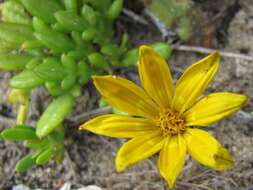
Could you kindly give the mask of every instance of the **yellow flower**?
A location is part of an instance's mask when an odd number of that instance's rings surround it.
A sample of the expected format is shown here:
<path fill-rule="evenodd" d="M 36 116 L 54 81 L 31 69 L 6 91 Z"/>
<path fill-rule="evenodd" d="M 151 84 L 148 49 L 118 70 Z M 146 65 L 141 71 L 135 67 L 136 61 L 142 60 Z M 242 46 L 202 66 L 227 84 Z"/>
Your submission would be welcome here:
<path fill-rule="evenodd" d="M 124 170 L 129 166 L 147 158 L 159 152 L 158 166 L 161 174 L 166 180 L 170 188 L 173 187 L 176 179 L 184 165 L 186 154 L 189 153 L 192 158 L 202 164 L 217 170 L 224 170 L 232 167 L 234 163 L 230 153 L 213 137 L 206 131 L 191 127 L 196 126 L 204 127 L 213 123 L 238 111 L 247 100 L 247 96 L 225 92 L 213 93 L 202 98 L 201 95 L 215 76 L 219 65 L 220 59 L 218 51 L 213 53 L 187 68 L 174 87 L 170 70 L 166 62 L 150 47 L 143 45 L 138 52 L 140 56 L 138 65 L 139 73 L 143 89 L 132 82 L 123 78 L 114 76 L 93 76 L 95 86 L 102 96 L 113 106 L 124 112 L 127 112 L 130 116 L 111 114 L 100 116 L 85 123 L 80 128 L 94 133 L 111 137 L 122 138 L 132 138 L 122 146 L 117 154 L 115 162 L 117 171 L 120 172 Z"/>

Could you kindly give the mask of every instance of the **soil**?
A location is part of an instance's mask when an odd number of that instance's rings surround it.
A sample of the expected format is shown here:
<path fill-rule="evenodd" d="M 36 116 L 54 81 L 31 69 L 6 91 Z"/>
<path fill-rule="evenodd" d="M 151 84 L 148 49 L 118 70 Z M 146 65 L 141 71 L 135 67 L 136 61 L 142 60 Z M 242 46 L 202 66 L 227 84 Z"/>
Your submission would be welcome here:
<path fill-rule="evenodd" d="M 86 132 L 80 132 L 77 125 L 67 121 L 65 125 L 66 133 L 65 147 L 66 151 L 63 162 L 57 166 L 54 161 L 44 166 L 37 166 L 24 173 L 16 173 L 14 168 L 17 161 L 29 151 L 20 143 L 0 140 L 0 189 L 9 190 L 18 184 L 24 184 L 33 189 L 39 188 L 47 190 L 53 190 L 60 189 L 64 183 L 69 182 L 77 187 L 93 184 L 108 190 L 168 190 L 166 184 L 158 172 L 156 165 L 156 156 L 148 160 L 143 161 L 120 174 L 115 171 L 114 160 L 116 152 L 124 140 L 103 137 Z M 188 158 L 185 167 L 177 181 L 175 189 L 180 190 L 188 189 L 193 190 L 197 189 L 210 190 L 248 190 L 253 189 L 253 123 L 245 122 L 237 117 L 230 117 L 206 129 L 228 148 L 234 157 L 236 164 L 233 169 L 223 172 L 216 172 L 195 162 Z M 215 1 L 209 0 L 192 0 L 193 10 L 192 17 L 194 28 L 191 39 L 187 45 L 201 46 L 220 49 L 224 51 L 253 56 L 253 19 L 252 14 L 253 4 L 251 0 L 232 1 L 228 0 Z M 207 92 L 220 91 L 229 91 L 247 94 L 250 98 L 243 111 L 248 114 L 253 114 L 253 62 L 232 58 L 222 58 L 219 72 Z M 123 13 L 115 25 L 115 31 L 119 36 L 124 32 L 128 32 L 131 45 L 136 47 L 140 44 L 164 40 L 152 20 L 145 14 L 143 2 L 127 0 L 124 6 L 147 21 L 148 25 L 139 23 Z M 15 121 L 16 107 L 7 102 L 8 82 L 13 73 L 0 72 L 0 131 L 12 125 Z M 97 100 L 99 96 L 90 82 L 83 90 L 82 96 L 78 99 L 74 110 L 69 118 L 73 117 L 85 112 L 98 108 Z M 191 52 L 174 51 L 169 61 L 175 79 L 179 77 L 181 73 L 176 68 L 184 69 L 205 55 Z M 29 122 L 34 123 L 50 99 L 44 89 L 40 88 L 33 92 L 31 110 Z M 126 70 L 115 72 L 138 82 L 136 68 Z M 173 41 L 178 42 L 177 38 Z"/>

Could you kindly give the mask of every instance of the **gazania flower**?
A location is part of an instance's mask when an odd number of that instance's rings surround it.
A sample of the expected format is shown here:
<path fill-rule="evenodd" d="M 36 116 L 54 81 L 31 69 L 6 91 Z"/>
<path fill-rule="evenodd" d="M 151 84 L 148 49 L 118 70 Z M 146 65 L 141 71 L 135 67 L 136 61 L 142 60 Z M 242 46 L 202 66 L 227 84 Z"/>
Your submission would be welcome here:
<path fill-rule="evenodd" d="M 124 170 L 129 166 L 147 158 L 159 152 L 158 166 L 161 174 L 166 180 L 170 188 L 173 187 L 176 179 L 184 165 L 186 155 L 189 154 L 195 160 L 202 164 L 217 170 L 224 170 L 232 167 L 234 163 L 230 153 L 213 137 L 207 132 L 199 128 L 203 128 L 220 120 L 238 111 L 247 100 L 247 96 L 226 92 L 213 93 L 203 97 L 201 95 L 216 74 L 220 60 L 219 53 L 215 52 L 187 68 L 175 85 L 174 85 L 170 70 L 166 62 L 151 48 L 147 46 L 141 46 L 139 52 L 140 56 L 138 66 L 140 78 L 143 88 L 138 86 L 132 82 L 123 78 L 109 75 L 107 76 L 93 76 L 95 86 L 100 93 L 111 105 L 120 110 L 129 114 L 129 116 L 112 114 L 100 116 L 87 122 L 80 127 L 81 130 L 87 130 L 97 134 L 119 138 L 131 138 L 120 149 L 116 156 L 116 170 L 120 172 Z M 200 126 L 194 129 L 193 126 Z"/>

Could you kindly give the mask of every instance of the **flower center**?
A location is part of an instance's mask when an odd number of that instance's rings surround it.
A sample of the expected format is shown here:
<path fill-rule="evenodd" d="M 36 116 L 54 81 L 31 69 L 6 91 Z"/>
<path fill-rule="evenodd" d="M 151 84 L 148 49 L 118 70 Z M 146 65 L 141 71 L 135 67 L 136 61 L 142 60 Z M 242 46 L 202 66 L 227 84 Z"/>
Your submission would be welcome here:
<path fill-rule="evenodd" d="M 174 135 L 180 134 L 184 132 L 186 130 L 187 126 L 186 127 L 184 118 L 180 117 L 180 115 L 176 112 L 174 112 L 170 110 L 167 111 L 163 113 L 160 113 L 160 116 L 158 120 L 157 121 L 157 126 L 159 126 L 163 134 L 163 136 Z"/>

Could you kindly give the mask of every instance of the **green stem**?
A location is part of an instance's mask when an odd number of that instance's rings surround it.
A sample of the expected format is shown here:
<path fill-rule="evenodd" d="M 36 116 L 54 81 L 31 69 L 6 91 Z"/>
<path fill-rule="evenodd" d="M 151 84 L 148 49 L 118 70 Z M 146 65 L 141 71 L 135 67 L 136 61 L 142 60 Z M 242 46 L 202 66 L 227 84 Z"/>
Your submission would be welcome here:
<path fill-rule="evenodd" d="M 21 125 L 25 123 L 27 118 L 29 103 L 29 96 L 26 96 L 28 97 L 24 97 L 26 98 L 24 104 L 20 104 L 17 116 L 17 122 L 16 120 L 17 125 Z"/>

